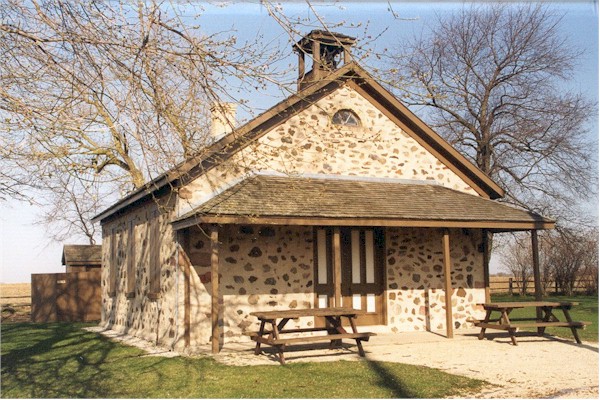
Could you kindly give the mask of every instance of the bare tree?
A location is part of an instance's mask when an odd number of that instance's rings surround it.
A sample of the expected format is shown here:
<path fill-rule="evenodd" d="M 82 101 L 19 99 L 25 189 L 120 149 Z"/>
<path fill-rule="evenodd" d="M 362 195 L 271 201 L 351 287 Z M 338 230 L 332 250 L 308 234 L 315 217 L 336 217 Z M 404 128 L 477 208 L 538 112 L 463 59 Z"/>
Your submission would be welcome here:
<path fill-rule="evenodd" d="M 563 229 L 547 235 L 545 239 L 546 243 L 547 259 L 553 278 L 560 292 L 569 296 L 573 294 L 577 283 L 585 269 L 585 265 L 588 260 L 591 241 L 586 232 L 581 232 Z"/>
<path fill-rule="evenodd" d="M 518 233 L 494 242 L 498 245 L 505 272 L 506 270 L 512 277 L 516 278 L 520 295 L 526 295 L 533 280 L 533 259 L 531 237 L 526 233 Z M 551 245 L 546 238 L 551 234 L 547 231 L 542 231 L 539 236 L 539 249 L 540 275 L 542 287 L 542 293 L 546 294 L 553 282 L 553 275 L 552 266 L 549 262 L 548 254 L 548 250 Z"/>
<path fill-rule="evenodd" d="M 514 240 L 511 246 L 504 248 L 503 256 L 504 266 L 511 276 L 517 279 L 517 283 L 520 295 L 526 295 L 528 286 L 533 276 L 533 272 L 531 252 L 531 247 L 525 240 Z"/>
<path fill-rule="evenodd" d="M 265 49 L 259 40 L 241 43 L 232 31 L 206 35 L 194 23 L 194 15 L 201 10 L 192 4 L 186 6 L 186 16 L 181 16 L 176 5 L 159 3 L 38 1 L 3 0 L 0 10 L 0 133 L 3 150 L 0 168 L 0 196 L 23 197 L 25 188 L 37 189 L 29 195 L 47 206 L 46 222 L 65 222 L 63 233 L 78 227 L 83 236 L 91 240 L 94 231 L 87 221 L 92 214 L 115 198 L 143 185 L 148 179 L 201 150 L 208 142 L 208 117 L 211 104 L 220 101 L 235 101 L 243 107 L 246 100 L 230 94 L 260 90 L 277 79 L 276 61 L 280 56 L 276 49 Z M 72 205 L 73 214 L 60 212 L 67 204 Z M 96 196 L 100 192 L 113 196 Z"/>
<path fill-rule="evenodd" d="M 567 221 L 577 221 L 583 215 L 573 208 L 577 201 L 597 193 L 596 143 L 586 129 L 590 120 L 597 112 L 597 107 L 581 95 L 568 90 L 565 84 L 571 75 L 581 52 L 569 45 L 565 37 L 557 30 L 561 19 L 552 15 L 551 9 L 541 4 L 520 5 L 506 3 L 467 7 L 457 14 L 439 18 L 424 36 L 402 45 L 407 55 L 394 57 L 395 65 L 391 72 L 402 99 L 410 105 L 426 107 L 426 117 L 446 139 L 469 156 L 477 166 L 492 177 L 507 190 L 507 201 Z"/>
<path fill-rule="evenodd" d="M 576 289 L 584 287 L 589 294 L 597 293 L 598 287 L 598 229 L 594 227 L 589 229 L 581 229 L 575 230 L 562 228 L 552 231 L 545 231 L 539 237 L 540 272 L 543 292 L 547 292 L 554 283 L 556 290 L 566 295 L 572 295 Z M 502 249 L 502 257 L 506 271 L 523 283 L 519 288 L 522 295 L 526 294 L 527 285 L 531 280 L 533 275 L 531 245 L 531 241 L 528 235 L 515 235 Z"/>
<path fill-rule="evenodd" d="M 599 261 L 598 257 L 599 253 L 599 231 L 597 226 L 588 231 L 584 236 L 585 243 L 584 244 L 584 269 L 581 275 L 587 289 L 587 294 L 598 294 L 599 278 Z"/>

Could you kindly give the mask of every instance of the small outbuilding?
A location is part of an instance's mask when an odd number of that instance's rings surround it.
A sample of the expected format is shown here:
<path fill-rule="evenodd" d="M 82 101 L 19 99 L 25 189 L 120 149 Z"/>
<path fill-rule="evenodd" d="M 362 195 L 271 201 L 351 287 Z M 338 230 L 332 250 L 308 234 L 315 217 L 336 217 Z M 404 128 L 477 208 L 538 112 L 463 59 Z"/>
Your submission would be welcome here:
<path fill-rule="evenodd" d="M 74 272 L 86 272 L 100 269 L 102 262 L 102 245 L 63 245 L 62 261 L 62 265 L 64 265 L 67 273 Z"/>

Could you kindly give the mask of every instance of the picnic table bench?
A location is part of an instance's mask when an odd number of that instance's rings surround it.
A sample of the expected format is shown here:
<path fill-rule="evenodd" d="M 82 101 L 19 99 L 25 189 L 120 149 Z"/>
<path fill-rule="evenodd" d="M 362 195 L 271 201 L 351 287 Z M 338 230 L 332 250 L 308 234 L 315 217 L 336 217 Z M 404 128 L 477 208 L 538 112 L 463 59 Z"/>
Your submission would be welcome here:
<path fill-rule="evenodd" d="M 361 341 L 368 341 L 376 333 L 368 332 L 358 332 L 356 326 L 355 319 L 361 311 L 349 308 L 321 308 L 317 309 L 296 309 L 272 311 L 261 311 L 249 313 L 260 320 L 259 332 L 249 332 L 252 340 L 256 341 L 255 354 L 260 354 L 261 343 L 277 347 L 280 363 L 285 364 L 284 352 L 286 345 L 299 343 L 322 342 L 330 342 L 330 348 L 340 347 L 342 339 L 355 339 L 360 357 L 365 356 Z M 322 327 L 314 327 L 286 329 L 286 325 L 290 320 L 305 317 L 325 317 L 326 324 Z M 342 318 L 347 318 L 353 332 L 347 332 L 342 325 Z M 281 337 L 286 334 L 300 334 L 293 337 Z M 325 334 L 313 335 L 314 332 L 325 332 Z M 309 332 L 311 335 L 301 335 Z"/>
<path fill-rule="evenodd" d="M 573 321 L 568 310 L 579 304 L 575 302 L 559 302 L 535 301 L 533 302 L 507 302 L 489 303 L 481 304 L 486 311 L 485 320 L 475 322 L 475 326 L 481 327 L 481 331 L 477 338 L 481 341 L 485 336 L 486 329 L 495 329 L 508 331 L 513 344 L 517 345 L 515 334 L 520 328 L 538 328 L 538 334 L 542 335 L 547 327 L 566 327 L 570 328 L 577 343 L 582 344 L 576 329 L 584 328 L 592 322 L 584 321 Z M 530 308 L 540 309 L 544 316 L 540 319 L 536 318 L 515 318 L 511 320 L 509 316 L 513 309 Z M 565 317 L 565 321 L 561 321 L 555 316 L 553 310 L 561 309 Z M 499 317 L 492 318 L 492 312 L 500 312 Z"/>

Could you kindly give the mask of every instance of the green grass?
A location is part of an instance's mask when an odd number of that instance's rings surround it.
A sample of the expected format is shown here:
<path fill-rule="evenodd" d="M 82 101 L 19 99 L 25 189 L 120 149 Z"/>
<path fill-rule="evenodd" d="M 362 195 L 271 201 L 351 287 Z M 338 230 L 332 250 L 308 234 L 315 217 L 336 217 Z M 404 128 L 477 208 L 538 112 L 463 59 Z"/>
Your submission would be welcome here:
<path fill-rule="evenodd" d="M 547 296 L 542 299 L 546 301 L 571 301 L 580 303 L 571 309 L 570 314 L 574 321 L 588 321 L 592 323 L 584 329 L 579 329 L 578 332 L 581 339 L 585 341 L 598 342 L 599 334 L 598 325 L 599 321 L 598 316 L 598 296 L 587 296 L 582 295 L 578 296 Z M 491 302 L 496 302 L 535 301 L 534 296 L 492 295 Z M 546 333 L 560 337 L 573 339 L 573 336 L 569 328 L 547 328 Z M 525 309 L 514 309 L 509 316 L 512 318 L 518 318 L 535 317 L 535 310 L 531 308 Z M 561 321 L 564 321 L 564 314 L 559 310 L 555 310 L 554 313 Z M 528 331 L 536 331 L 536 328 L 522 329 Z M 491 315 L 497 315 L 497 313 Z"/>
<path fill-rule="evenodd" d="M 222 365 L 209 358 L 183 358 L 146 357 L 141 350 L 110 341 L 99 335 L 81 330 L 82 324 L 17 324 L 2 324 L 1 367 L 1 397 L 6 398 L 201 398 L 433 398 L 470 393 L 484 386 L 485 382 L 452 375 L 433 369 L 402 364 L 370 361 L 352 361 L 295 363 L 284 366 L 263 366 L 239 367 Z"/>

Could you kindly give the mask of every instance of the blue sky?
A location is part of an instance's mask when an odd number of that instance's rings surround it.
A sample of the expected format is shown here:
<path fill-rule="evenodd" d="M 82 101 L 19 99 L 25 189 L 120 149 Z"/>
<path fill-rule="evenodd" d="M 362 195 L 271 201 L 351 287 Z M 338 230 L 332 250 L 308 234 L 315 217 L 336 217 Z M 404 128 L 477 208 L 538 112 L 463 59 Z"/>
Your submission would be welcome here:
<path fill-rule="evenodd" d="M 368 23 L 368 34 L 375 35 L 384 32 L 371 46 L 376 53 L 388 49 L 401 50 L 400 43 L 402 38 L 407 38 L 420 32 L 425 24 L 431 22 L 437 13 L 443 14 L 461 8 L 464 4 L 453 2 L 372 2 L 360 1 L 332 3 L 317 1 L 312 5 L 327 23 L 345 22 L 347 26 L 351 23 L 362 27 L 353 29 L 340 28 L 336 31 L 360 37 Z M 1 259 L 0 282 L 29 282 L 31 273 L 63 272 L 60 263 L 62 244 L 48 242 L 44 227 L 34 224 L 39 211 L 35 206 L 14 201 L 0 203 L 0 253 Z M 573 45 L 583 48 L 584 52 L 572 81 L 567 84 L 572 88 L 581 91 L 593 100 L 598 101 L 598 7 L 594 1 L 550 3 L 557 12 L 564 15 L 560 28 Z M 204 11 L 200 21 L 204 29 L 211 32 L 234 28 L 240 38 L 252 38 L 259 34 L 263 34 L 266 40 L 272 40 L 273 44 L 287 48 L 289 44 L 289 36 L 278 24 L 269 17 L 264 8 L 255 2 L 223 2 L 228 6 L 220 6 L 215 2 L 203 5 Z M 304 2 L 282 2 L 283 12 L 290 18 L 310 18 L 312 14 Z M 273 93 L 273 98 L 257 98 L 251 99 L 258 109 L 267 109 L 281 99 L 278 93 Z M 589 210 L 597 216 L 598 206 L 596 201 L 589 204 Z M 598 136 L 598 123 L 596 119 L 590 134 Z M 285 63 L 295 65 L 296 57 L 291 54 Z M 395 18 L 388 9 L 389 5 L 400 19 Z M 492 264 L 492 273 L 498 266 L 497 261 Z M 188 2 L 181 2 L 181 8 Z M 306 32 L 312 28 L 306 27 Z"/>

